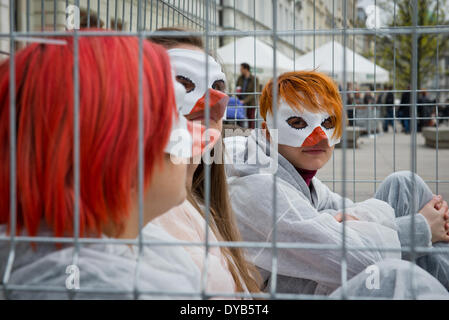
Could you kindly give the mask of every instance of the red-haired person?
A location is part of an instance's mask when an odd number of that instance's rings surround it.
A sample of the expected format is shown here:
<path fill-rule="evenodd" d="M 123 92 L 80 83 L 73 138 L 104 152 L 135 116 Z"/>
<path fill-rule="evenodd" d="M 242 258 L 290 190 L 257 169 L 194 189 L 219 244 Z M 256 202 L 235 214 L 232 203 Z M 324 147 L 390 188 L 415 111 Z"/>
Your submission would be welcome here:
<path fill-rule="evenodd" d="M 245 241 L 272 242 L 274 214 L 276 223 L 276 240 L 280 242 L 335 246 L 335 249 L 277 249 L 277 292 L 286 293 L 328 294 L 341 285 L 342 252 L 339 248 L 342 243 L 342 229 L 343 209 L 347 220 L 345 237 L 347 246 L 397 249 L 392 251 L 372 250 L 346 250 L 347 279 L 351 279 L 369 266 L 389 258 L 396 258 L 392 264 L 383 265 L 384 277 L 381 281 L 394 281 L 395 272 L 408 263 L 401 261 L 401 248 L 410 246 L 410 224 L 413 213 L 416 227 L 415 242 L 416 246 L 446 245 L 448 240 L 446 219 L 448 214 L 447 203 L 438 198 L 434 198 L 430 190 L 419 177 L 415 175 L 416 195 L 412 196 L 411 172 L 400 172 L 390 175 L 380 186 L 374 198 L 356 204 L 333 192 L 314 175 L 328 162 L 335 146 L 342 136 L 343 108 L 338 89 L 333 80 L 323 74 L 312 71 L 298 71 L 281 74 L 277 81 L 277 103 L 273 103 L 273 81 L 269 82 L 263 90 L 260 102 L 260 113 L 264 119 L 263 130 L 256 130 L 248 137 L 236 137 L 224 139 L 231 160 L 235 156 L 233 164 L 226 166 L 232 204 L 237 216 L 241 233 Z M 448 254 L 438 255 L 428 255 L 421 253 L 418 262 L 448 288 L 447 276 Z M 271 247 L 248 250 L 266 283 L 270 284 L 273 253 Z M 392 297 L 398 293 L 385 287 L 376 293 Z M 416 212 L 411 213 L 411 200 L 417 200 Z M 444 288 L 433 279 L 427 283 L 438 284 L 428 290 Z M 274 173 L 276 173 L 276 198 L 273 198 Z M 276 117 L 272 108 L 277 105 Z"/>
<path fill-rule="evenodd" d="M 182 247 L 166 246 L 145 246 L 141 253 L 136 243 L 117 243 L 117 240 L 135 240 L 139 233 L 138 177 L 139 157 L 139 43 L 136 37 L 79 37 L 79 176 L 80 186 L 79 209 L 79 238 L 94 238 L 94 242 L 81 242 L 77 251 L 72 238 L 65 241 L 42 242 L 32 237 L 70 237 L 75 236 L 74 221 L 74 165 L 74 41 L 70 36 L 59 38 L 65 45 L 43 43 L 30 45 L 14 55 L 15 77 L 16 195 L 16 230 L 12 230 L 10 195 L 10 154 L 11 148 L 9 59 L 0 65 L 0 197 L 0 273 L 3 280 L 3 292 L 10 298 L 57 299 L 69 297 L 67 289 L 76 294 L 74 298 L 162 298 L 164 294 L 151 295 L 148 291 L 167 292 L 199 292 L 200 271 Z M 185 197 L 186 164 L 174 164 L 168 143 L 172 130 L 187 128 L 177 110 L 172 72 L 168 55 L 163 47 L 144 41 L 142 51 L 142 102 L 143 206 L 141 221 L 144 225 L 173 207 L 183 202 Z M 166 242 L 175 240 L 159 227 L 152 226 L 146 229 L 144 240 Z M 31 237 L 30 241 L 9 242 L 10 233 Z M 192 136 L 180 142 L 187 150 L 192 150 Z M 185 89 L 177 83 L 177 96 L 185 94 Z"/>

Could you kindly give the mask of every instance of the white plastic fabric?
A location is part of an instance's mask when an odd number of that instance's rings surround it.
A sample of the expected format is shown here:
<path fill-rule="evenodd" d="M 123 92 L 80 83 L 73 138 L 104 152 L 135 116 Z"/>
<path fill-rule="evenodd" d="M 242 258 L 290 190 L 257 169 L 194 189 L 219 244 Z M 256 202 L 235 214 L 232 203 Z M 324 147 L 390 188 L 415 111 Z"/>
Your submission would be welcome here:
<path fill-rule="evenodd" d="M 313 187 L 311 191 L 294 167 L 282 156 L 278 155 L 276 214 L 277 227 L 276 240 L 280 242 L 290 242 L 306 244 L 321 244 L 342 246 L 342 223 L 337 222 L 333 216 L 342 210 L 343 198 L 332 192 L 315 177 L 311 183 Z M 273 229 L 273 174 L 259 173 L 258 166 L 245 164 L 245 159 L 251 158 L 245 151 L 258 148 L 259 158 L 270 158 L 266 154 L 266 141 L 261 131 L 256 130 L 246 139 L 230 137 L 225 139 L 228 161 L 236 156 L 234 164 L 226 166 L 232 205 L 237 216 L 240 230 L 245 241 L 268 242 L 272 241 Z M 278 249 L 278 272 L 283 278 L 278 284 L 278 292 L 313 293 L 318 289 L 322 292 L 329 293 L 341 285 L 341 250 L 285 249 Z M 346 242 L 349 246 L 400 249 L 399 239 L 392 220 L 392 208 L 387 204 L 376 200 L 369 203 L 354 204 L 346 198 L 346 208 L 355 207 L 351 212 L 363 221 L 347 221 Z M 387 258 L 400 258 L 400 252 L 387 252 L 379 250 L 367 251 L 347 251 L 347 271 L 349 280 L 368 266 Z M 261 269 L 267 271 L 264 275 L 268 277 L 271 270 L 272 256 L 271 248 L 252 248 L 247 250 L 255 264 Z M 373 216 L 371 210 L 367 210 L 371 205 L 377 214 Z M 269 159 L 262 159 L 261 162 L 268 163 Z M 317 284 L 311 287 L 310 282 Z"/>
<path fill-rule="evenodd" d="M 371 298 L 382 299 L 417 299 L 421 300 L 438 299 L 449 299 L 449 294 L 442 284 L 430 274 L 418 266 L 412 266 L 411 262 L 400 260 L 388 259 L 368 267 L 362 272 L 348 281 L 346 287 L 346 294 L 349 299 Z M 332 298 L 341 298 L 343 289 L 340 287 L 329 296 Z M 410 280 L 413 279 L 413 284 Z"/>
<path fill-rule="evenodd" d="M 133 293 L 108 294 L 107 292 L 128 290 L 132 292 L 134 283 L 134 273 L 137 267 L 138 247 L 121 244 L 105 244 L 86 244 L 81 246 L 78 261 L 80 289 L 97 290 L 107 291 L 104 293 L 89 293 L 79 292 L 75 295 L 74 299 L 134 299 Z M 182 247 L 168 246 L 151 246 L 144 248 L 136 283 L 138 290 L 161 291 L 157 295 L 145 294 L 140 295 L 139 299 L 162 299 L 187 298 L 178 293 L 182 292 L 199 293 L 190 298 L 199 298 L 200 286 L 200 271 L 189 255 Z M 74 251 L 73 245 L 64 245 L 61 249 L 57 249 L 54 244 L 39 243 L 34 251 L 28 242 L 16 244 L 16 253 L 9 284 L 22 285 L 28 285 L 37 288 L 44 286 L 51 286 L 62 290 L 66 290 L 66 282 L 69 276 L 66 272 L 68 266 L 72 265 L 72 259 Z M 55 292 L 43 291 L 11 291 L 10 299 L 68 299 L 67 292 Z M 144 240 L 155 241 L 177 241 L 160 228 L 150 224 L 144 231 Z M 9 252 L 9 242 L 0 241 L 0 261 L 6 262 Z M 5 225 L 0 225 L 0 235 L 4 236 L 6 229 Z M 40 236 L 51 236 L 51 231 L 40 232 Z M 5 263 L 1 263 L 0 268 L 0 274 L 4 274 Z M 167 292 L 176 293 L 174 296 L 168 295 Z"/>
<path fill-rule="evenodd" d="M 210 245 L 219 241 L 216 236 L 203 217 L 187 199 L 180 205 L 172 209 L 163 215 L 153 220 L 150 224 L 154 224 L 160 226 L 171 235 L 177 239 L 190 242 L 200 242 L 205 243 L 206 237 L 205 233 L 207 226 L 209 235 L 208 240 Z M 209 247 L 207 263 L 207 273 L 206 290 L 210 293 L 236 293 L 236 285 L 224 256 L 220 247 L 214 246 Z M 191 256 L 193 260 L 202 271 L 205 266 L 205 245 L 199 246 L 185 246 L 184 248 Z"/>

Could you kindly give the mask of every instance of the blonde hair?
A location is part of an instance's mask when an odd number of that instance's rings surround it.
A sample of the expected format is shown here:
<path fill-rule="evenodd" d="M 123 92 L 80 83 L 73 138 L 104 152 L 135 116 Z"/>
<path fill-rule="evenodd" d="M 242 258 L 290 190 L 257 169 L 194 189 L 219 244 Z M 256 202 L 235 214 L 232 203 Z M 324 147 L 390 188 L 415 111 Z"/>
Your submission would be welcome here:
<path fill-rule="evenodd" d="M 213 162 L 210 169 L 210 188 L 214 191 L 210 193 L 210 213 L 212 218 L 209 222 L 209 225 L 219 241 L 242 241 L 235 216 L 231 207 L 224 168 L 224 165 Z M 232 275 L 236 285 L 236 292 L 243 292 L 245 288 L 250 292 L 255 293 L 260 292 L 261 277 L 255 266 L 246 260 L 245 255 L 245 251 L 241 248 L 234 247 L 230 248 L 225 247 L 221 247 L 221 251 L 225 257 L 229 271 Z M 205 194 L 204 185 L 204 166 L 202 162 L 195 171 L 193 176 L 192 187 L 187 190 L 187 199 L 205 219 L 205 214 L 199 205 L 204 205 Z M 202 39 L 196 36 L 188 37 L 181 36 L 177 37 L 167 37 L 159 36 L 149 39 L 167 48 L 172 48 L 182 44 L 188 44 L 196 46 L 204 50 Z M 158 31 L 185 31 L 188 29 L 178 28 L 162 28 Z M 224 147 L 222 140 L 221 141 L 222 145 Z"/>
<path fill-rule="evenodd" d="M 218 164 L 213 162 L 210 167 L 210 188 L 214 191 L 210 193 L 210 215 L 212 218 L 209 225 L 219 241 L 242 241 L 235 216 L 231 206 L 229 196 L 225 173 L 223 164 Z M 221 250 L 227 262 L 228 267 L 236 284 L 236 292 L 243 292 L 245 287 L 252 293 L 260 292 L 261 281 L 261 277 L 255 266 L 246 260 L 245 256 L 245 252 L 242 248 L 232 247 L 221 247 Z M 198 211 L 205 217 L 205 214 L 199 205 L 204 205 L 205 194 L 204 185 L 204 166 L 202 162 L 194 173 L 191 190 L 188 190 L 188 194 L 187 198 Z"/>

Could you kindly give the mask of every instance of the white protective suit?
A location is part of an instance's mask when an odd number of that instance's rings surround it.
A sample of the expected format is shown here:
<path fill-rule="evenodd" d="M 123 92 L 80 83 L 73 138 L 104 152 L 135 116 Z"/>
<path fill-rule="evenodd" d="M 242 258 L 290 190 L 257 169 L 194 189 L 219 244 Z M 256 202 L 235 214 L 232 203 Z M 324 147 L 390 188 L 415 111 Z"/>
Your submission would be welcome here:
<path fill-rule="evenodd" d="M 310 189 L 292 164 L 273 149 L 269 147 L 262 131 L 255 129 L 249 137 L 236 136 L 225 139 L 226 161 L 226 168 L 232 205 L 237 217 L 242 236 L 245 241 L 271 242 L 273 231 L 273 168 L 277 168 L 276 199 L 277 242 L 285 242 L 338 245 L 342 245 L 342 223 L 337 222 L 333 216 L 342 210 L 343 198 L 331 190 L 314 176 Z M 341 285 L 341 250 L 293 249 L 277 249 L 278 265 L 277 291 L 283 293 L 329 294 Z M 370 199 L 357 204 L 345 198 L 346 213 L 356 216 L 361 221 L 346 221 L 346 246 L 401 249 L 394 210 L 385 202 L 375 199 Z M 388 258 L 401 259 L 401 252 L 395 252 L 351 250 L 346 255 L 348 280 L 358 274 L 368 266 Z M 268 285 L 272 266 L 272 248 L 249 248 L 249 254 Z M 428 229 L 423 237 L 417 236 L 417 244 L 428 245 Z"/>
<path fill-rule="evenodd" d="M 134 274 L 137 264 L 138 248 L 122 244 L 83 244 L 80 249 L 78 262 L 80 290 L 100 290 L 104 293 L 87 293 L 79 291 L 73 298 L 78 299 L 134 299 L 133 293 L 107 294 L 112 291 L 128 291 L 132 292 L 134 283 Z M 188 254 L 182 247 L 174 246 L 145 246 L 140 264 L 136 283 L 139 290 L 151 291 L 195 293 L 200 293 L 200 271 Z M 52 243 L 38 243 L 34 250 L 28 242 L 20 242 L 16 244 L 14 263 L 8 285 L 24 285 L 36 288 L 43 286 L 56 288 L 60 290 L 66 290 L 66 282 L 70 274 L 65 273 L 67 266 L 72 265 L 73 245 L 64 245 L 59 249 Z M 70 295 L 66 292 L 10 290 L 7 299 L 68 299 Z M 150 241 L 179 242 L 157 226 L 149 224 L 143 232 L 144 239 Z M 9 241 L 0 241 L 0 275 L 3 276 L 10 248 Z M 160 293 L 155 295 L 151 294 L 140 294 L 138 299 L 171 299 L 175 298 L 188 299 L 200 298 L 198 296 L 176 296 Z M 5 236 L 6 226 L 0 224 L 0 235 Z M 40 232 L 39 236 L 51 236 L 51 231 Z"/>

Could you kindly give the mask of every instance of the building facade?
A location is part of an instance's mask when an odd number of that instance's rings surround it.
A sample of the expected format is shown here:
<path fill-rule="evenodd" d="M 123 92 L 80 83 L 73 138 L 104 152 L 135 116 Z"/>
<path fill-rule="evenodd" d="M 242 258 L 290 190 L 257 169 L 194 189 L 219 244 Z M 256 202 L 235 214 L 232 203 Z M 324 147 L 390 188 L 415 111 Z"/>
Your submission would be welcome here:
<path fill-rule="evenodd" d="M 210 8 L 208 18 L 210 29 L 215 29 L 217 25 L 217 1 L 212 1 L 206 6 L 207 0 L 117 0 L 79 0 L 80 27 L 91 27 L 108 28 L 127 31 L 136 31 L 138 26 L 138 19 L 141 18 L 141 29 L 146 30 L 154 30 L 161 27 L 174 26 L 182 26 L 194 30 L 200 30 L 204 29 L 207 14 L 206 7 Z M 15 0 L 14 30 L 22 32 L 49 30 L 61 31 L 66 29 L 68 20 L 67 10 L 70 5 L 75 5 L 76 1 L 72 0 L 47 0 L 39 1 Z M 10 15 L 9 0 L 0 0 L 0 33 L 5 34 L 10 33 Z M 0 59 L 6 57 L 10 46 L 8 37 L 0 37 Z M 19 48 L 25 44 L 18 41 L 15 46 Z"/>
<path fill-rule="evenodd" d="M 341 41 L 341 36 L 333 36 L 329 34 L 313 34 L 313 30 L 323 32 L 344 27 L 343 7 L 343 1 L 335 0 L 277 0 L 277 31 L 296 31 L 295 35 L 281 35 L 277 44 L 277 49 L 290 58 L 294 59 L 330 41 Z M 223 30 L 273 30 L 273 4 L 271 0 L 220 0 L 220 11 L 219 27 Z M 355 19 L 356 0 L 348 0 L 346 10 L 346 28 L 353 28 Z M 234 40 L 234 37 L 225 37 L 220 40 L 220 46 Z M 272 44 L 272 37 L 257 37 L 268 44 Z M 352 48 L 352 42 L 348 41 L 348 46 Z"/>

